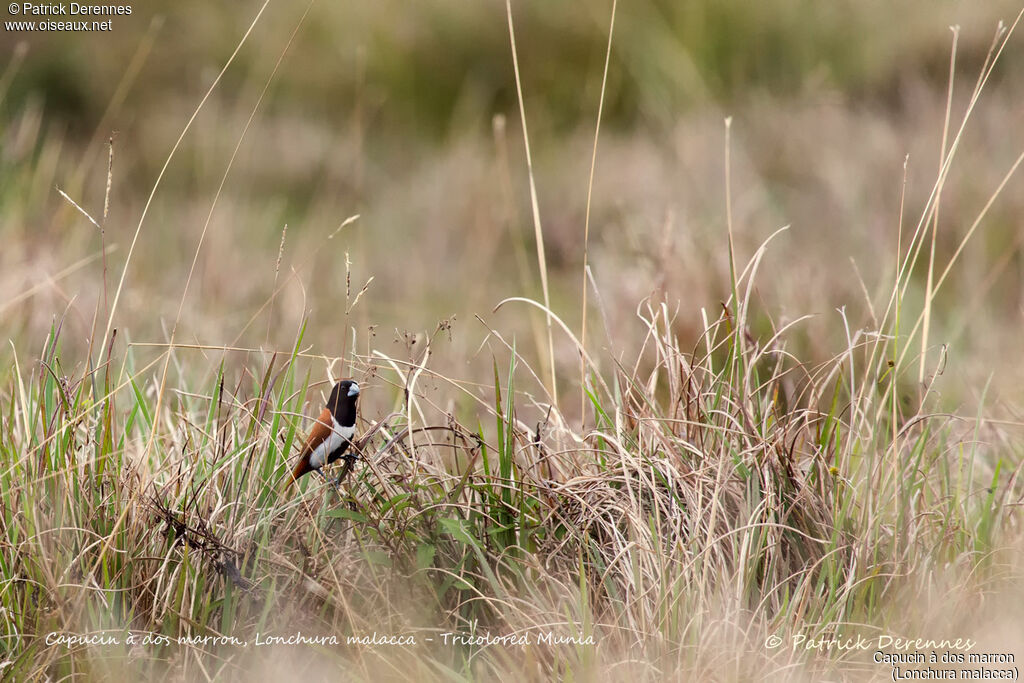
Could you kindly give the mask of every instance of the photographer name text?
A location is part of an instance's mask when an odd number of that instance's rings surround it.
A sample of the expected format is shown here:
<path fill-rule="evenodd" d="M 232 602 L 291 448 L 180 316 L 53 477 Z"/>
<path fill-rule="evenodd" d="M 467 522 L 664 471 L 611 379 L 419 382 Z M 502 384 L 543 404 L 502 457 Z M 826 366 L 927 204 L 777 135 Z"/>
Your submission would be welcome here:
<path fill-rule="evenodd" d="M 35 16 L 116 16 L 131 15 L 133 8 L 129 5 L 95 5 L 72 2 L 67 4 L 63 3 L 58 4 L 44 3 L 11 3 L 8 10 L 12 15 Z"/>

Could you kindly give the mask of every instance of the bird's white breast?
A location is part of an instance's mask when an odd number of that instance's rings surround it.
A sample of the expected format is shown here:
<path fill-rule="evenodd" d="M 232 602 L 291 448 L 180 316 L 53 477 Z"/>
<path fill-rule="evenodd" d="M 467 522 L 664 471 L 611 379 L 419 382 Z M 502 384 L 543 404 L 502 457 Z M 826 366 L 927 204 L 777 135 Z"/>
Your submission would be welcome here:
<path fill-rule="evenodd" d="M 341 425 L 332 417 L 332 432 L 310 455 L 310 465 L 315 469 L 319 469 L 324 466 L 329 455 L 346 442 L 349 442 L 354 435 L 355 427 L 353 426 L 346 427 Z"/>

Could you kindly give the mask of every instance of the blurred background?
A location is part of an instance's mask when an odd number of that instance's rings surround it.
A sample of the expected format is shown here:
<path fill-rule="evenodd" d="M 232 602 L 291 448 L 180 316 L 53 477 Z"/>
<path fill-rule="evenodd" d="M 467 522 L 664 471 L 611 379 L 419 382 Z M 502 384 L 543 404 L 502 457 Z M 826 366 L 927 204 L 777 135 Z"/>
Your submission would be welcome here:
<path fill-rule="evenodd" d="M 289 349 L 304 316 L 310 318 L 304 340 L 314 353 L 341 356 L 347 327 L 356 327 L 357 349 L 400 354 L 412 335 L 452 325 L 435 339 L 432 367 L 461 378 L 490 372 L 490 355 L 477 353 L 490 325 L 536 360 L 542 317 L 519 303 L 491 311 L 506 296 L 541 297 L 525 155 L 504 3 L 441 1 L 312 4 L 298 3 L 271 2 L 194 122 L 166 170 L 141 229 L 115 320 L 122 343 L 166 341 L 208 216 L 214 207 L 176 335 L 182 343 Z M 725 117 L 732 117 L 732 214 L 741 266 L 777 228 L 791 226 L 770 243 L 755 281 L 752 313 L 758 338 L 803 315 L 813 315 L 788 336 L 788 348 L 806 362 L 825 361 L 845 345 L 844 307 L 852 327 L 870 329 L 886 307 L 895 271 L 904 181 L 903 246 L 916 227 L 940 165 L 953 31 L 959 25 L 951 128 L 957 130 L 1001 19 L 1011 24 L 1020 8 L 1015 2 L 743 0 L 636 0 L 618 3 L 591 207 L 590 260 L 600 299 L 592 295 L 591 348 L 619 353 L 643 340 L 635 309 L 648 296 L 670 303 L 682 338 L 698 345 L 703 307 L 714 320 L 729 292 L 725 178 Z M 258 12 L 261 2 L 212 3 L 140 1 L 105 34 L 0 32 L 0 328 L 11 341 L 0 354 L 35 356 L 52 321 L 67 311 L 63 343 L 88 342 L 98 309 L 101 329 L 148 196 L 177 138 Z M 533 0 L 512 3 L 553 309 L 578 330 L 587 190 L 612 2 L 562 3 Z M 1013 178 L 980 225 L 935 303 L 928 368 L 938 367 L 941 344 L 949 344 L 942 392 L 954 406 L 974 406 L 990 380 L 986 404 L 1019 400 L 1023 366 L 1018 359 L 1024 288 L 1024 180 Z M 935 259 L 941 271 L 1023 147 L 1024 34 L 1011 40 L 970 120 L 942 194 Z M 58 187 L 102 223 L 111 135 L 114 152 L 109 212 L 103 234 L 58 194 Z M 579 363 L 571 344 L 556 344 L 559 375 L 573 377 Z M 906 301 L 919 311 L 926 270 L 922 266 Z M 372 276 L 369 288 L 346 318 L 346 305 Z M 238 152 L 218 198 L 218 188 L 240 139 Z"/>

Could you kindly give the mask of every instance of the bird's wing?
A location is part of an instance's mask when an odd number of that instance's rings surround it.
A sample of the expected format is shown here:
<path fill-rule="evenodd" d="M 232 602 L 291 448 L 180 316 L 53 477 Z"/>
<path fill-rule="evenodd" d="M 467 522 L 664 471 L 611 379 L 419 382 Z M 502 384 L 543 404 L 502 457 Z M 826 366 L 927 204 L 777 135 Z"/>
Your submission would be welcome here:
<path fill-rule="evenodd" d="M 306 473 L 313 471 L 310 461 L 310 456 L 333 432 L 333 422 L 331 413 L 326 407 L 316 421 L 307 438 L 290 478 L 287 483 L 293 482 Z"/>
<path fill-rule="evenodd" d="M 333 433 L 333 422 L 331 413 L 329 409 L 324 408 L 314 425 L 306 441 L 300 456 L 300 461 L 307 459 L 312 452 L 325 440 Z"/>

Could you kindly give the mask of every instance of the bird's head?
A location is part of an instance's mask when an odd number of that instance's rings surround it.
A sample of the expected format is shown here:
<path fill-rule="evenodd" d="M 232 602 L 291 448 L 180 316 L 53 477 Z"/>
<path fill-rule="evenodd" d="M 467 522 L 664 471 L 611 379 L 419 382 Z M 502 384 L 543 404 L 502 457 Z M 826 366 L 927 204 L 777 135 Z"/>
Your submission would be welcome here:
<path fill-rule="evenodd" d="M 336 421 L 340 424 L 346 426 L 355 425 L 355 406 L 360 393 L 359 384 L 353 380 L 342 380 L 335 384 L 328 401 L 327 406 Z"/>

